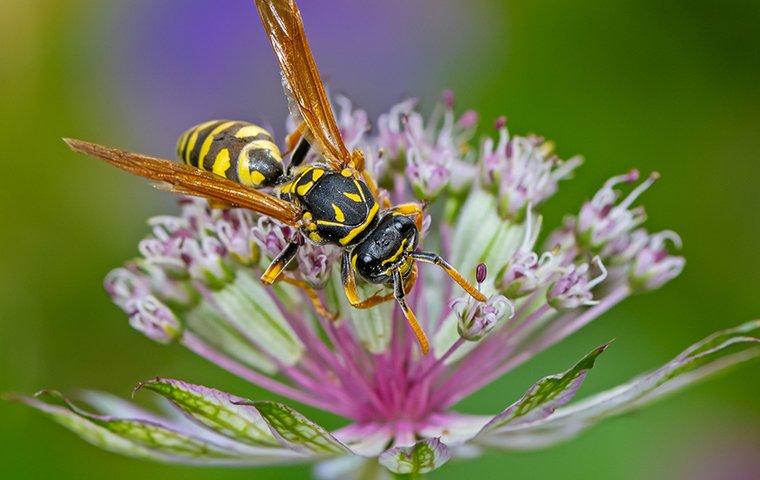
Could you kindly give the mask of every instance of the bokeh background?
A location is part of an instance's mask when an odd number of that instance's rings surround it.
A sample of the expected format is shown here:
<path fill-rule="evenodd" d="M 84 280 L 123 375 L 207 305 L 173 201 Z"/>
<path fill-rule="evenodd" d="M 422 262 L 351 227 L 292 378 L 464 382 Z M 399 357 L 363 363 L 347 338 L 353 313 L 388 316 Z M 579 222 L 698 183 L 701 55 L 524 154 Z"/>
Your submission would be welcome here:
<path fill-rule="evenodd" d="M 661 291 L 631 299 L 577 335 L 461 404 L 464 410 L 486 413 L 502 409 L 539 376 L 561 370 L 592 346 L 617 338 L 582 390 L 586 394 L 612 386 L 668 360 L 687 345 L 713 331 L 758 316 L 760 208 L 760 3 L 753 0 L 609 1 L 388 0 L 383 2 L 302 0 L 302 10 L 319 64 L 332 91 L 347 94 L 374 117 L 407 95 L 418 95 L 429 106 L 443 88 L 454 88 L 459 106 L 481 111 L 485 129 L 503 112 L 516 133 L 537 132 L 556 140 L 561 155 L 584 154 L 588 162 L 544 209 L 548 226 L 574 210 L 608 177 L 632 167 L 661 171 L 663 178 L 645 197 L 652 229 L 673 228 L 682 234 L 688 265 L 683 275 Z M 133 178 L 67 151 L 59 137 L 75 136 L 168 156 L 180 131 L 210 117 L 236 117 L 268 124 L 281 136 L 285 114 L 274 60 L 249 0 L 138 0 L 103 2 L 79 0 L 4 0 L 0 24 L 0 126 L 2 166 L 0 203 L 0 391 L 54 387 L 70 392 L 82 386 L 127 396 L 135 382 L 156 375 L 174 376 L 256 398 L 271 397 L 179 348 L 157 346 L 129 328 L 122 313 L 111 305 L 100 285 L 105 272 L 135 254 L 148 216 L 177 210 L 172 199 Z M 637 413 L 602 424 L 570 443 L 540 453 L 489 454 L 476 462 L 451 463 L 433 478 L 758 478 L 760 474 L 760 373 L 756 362 Z M 0 470 L 4 478 L 100 478 L 183 479 L 303 478 L 307 467 L 248 470 L 194 469 L 153 464 L 119 457 L 93 448 L 26 407 L 2 402 L 0 412 Z M 338 426 L 337 419 L 302 409 L 327 425 Z"/>

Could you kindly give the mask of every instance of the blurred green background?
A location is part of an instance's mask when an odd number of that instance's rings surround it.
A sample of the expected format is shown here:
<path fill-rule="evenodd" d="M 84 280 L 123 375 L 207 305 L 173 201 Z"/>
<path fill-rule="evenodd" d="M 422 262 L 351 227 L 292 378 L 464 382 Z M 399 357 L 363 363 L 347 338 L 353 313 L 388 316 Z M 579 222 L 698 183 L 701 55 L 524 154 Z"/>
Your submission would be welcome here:
<path fill-rule="evenodd" d="M 302 10 L 318 61 L 333 90 L 348 94 L 374 117 L 407 94 L 420 95 L 429 105 L 446 86 L 455 89 L 460 107 L 480 110 L 486 126 L 504 112 L 514 133 L 536 132 L 556 140 L 561 156 L 583 153 L 588 161 L 544 209 L 547 225 L 554 225 L 565 212 L 574 212 L 608 177 L 632 167 L 661 171 L 663 178 L 645 197 L 651 229 L 673 228 L 683 236 L 688 264 L 682 276 L 659 292 L 629 300 L 580 333 L 463 403 L 461 409 L 479 413 L 498 412 L 541 375 L 561 370 L 592 346 L 617 337 L 580 394 L 606 389 L 664 362 L 689 344 L 715 330 L 741 323 L 758 314 L 760 171 L 760 4 L 756 1 L 458 1 L 302 2 Z M 0 193 L 0 391 L 32 392 L 43 387 L 100 389 L 126 396 L 137 381 L 156 375 L 174 376 L 252 397 L 270 397 L 177 347 L 159 347 L 131 329 L 103 292 L 101 281 L 106 272 L 134 254 L 149 215 L 176 211 L 172 198 L 110 168 L 67 152 L 59 137 L 75 136 L 170 156 L 178 132 L 199 121 L 229 115 L 274 125 L 279 134 L 285 113 L 273 59 L 249 0 L 172 0 L 104 2 L 67 0 L 5 0 L 0 23 L 0 130 L 4 171 Z M 760 375 L 756 362 L 637 413 L 602 424 L 570 443 L 542 452 L 488 455 L 477 461 L 452 463 L 433 477 L 448 478 L 756 478 L 760 475 Z M 0 463 L 4 478 L 121 478 L 128 474 L 142 479 L 303 478 L 307 467 L 251 470 L 193 469 L 152 464 L 120 457 L 93 448 L 26 407 L 3 403 L 0 407 Z M 305 412 L 333 427 L 340 422 L 305 408 Z"/>

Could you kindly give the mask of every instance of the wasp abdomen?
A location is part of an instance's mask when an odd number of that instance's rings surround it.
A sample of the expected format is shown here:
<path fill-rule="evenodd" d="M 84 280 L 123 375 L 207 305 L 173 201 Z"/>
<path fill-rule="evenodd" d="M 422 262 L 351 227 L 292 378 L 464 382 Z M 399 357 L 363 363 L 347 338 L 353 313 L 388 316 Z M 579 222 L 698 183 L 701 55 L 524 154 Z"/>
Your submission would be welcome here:
<path fill-rule="evenodd" d="M 177 145 L 178 156 L 183 162 L 200 169 L 212 172 L 233 181 L 256 188 L 271 186 L 283 175 L 282 157 L 279 149 L 268 131 L 256 125 L 242 121 L 214 120 L 194 126 L 181 136 Z"/>

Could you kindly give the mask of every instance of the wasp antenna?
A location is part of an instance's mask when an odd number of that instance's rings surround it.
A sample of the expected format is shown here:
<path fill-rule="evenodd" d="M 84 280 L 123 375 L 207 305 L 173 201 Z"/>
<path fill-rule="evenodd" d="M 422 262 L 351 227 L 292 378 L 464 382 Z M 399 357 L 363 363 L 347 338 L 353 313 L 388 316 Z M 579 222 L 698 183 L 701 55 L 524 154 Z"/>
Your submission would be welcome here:
<path fill-rule="evenodd" d="M 487 297 L 474 286 L 457 270 L 436 253 L 415 251 L 411 253 L 412 258 L 422 262 L 436 265 L 439 267 L 464 290 L 477 301 L 483 302 L 487 301 Z"/>
<path fill-rule="evenodd" d="M 80 153 L 88 154 L 91 150 L 87 148 L 90 144 L 81 140 L 76 139 L 72 138 L 64 137 L 62 139 L 71 150 L 75 152 Z"/>

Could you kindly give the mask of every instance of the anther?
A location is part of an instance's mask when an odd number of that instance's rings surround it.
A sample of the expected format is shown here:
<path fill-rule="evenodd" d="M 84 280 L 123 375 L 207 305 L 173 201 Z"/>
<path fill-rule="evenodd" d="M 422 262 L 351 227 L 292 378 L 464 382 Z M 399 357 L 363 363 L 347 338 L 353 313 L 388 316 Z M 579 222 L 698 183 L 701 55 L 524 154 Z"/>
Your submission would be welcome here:
<path fill-rule="evenodd" d="M 476 279 L 478 284 L 481 284 L 486 280 L 487 276 L 487 268 L 486 264 L 482 263 L 479 263 L 476 268 Z"/>
<path fill-rule="evenodd" d="M 453 91 L 449 89 L 442 91 L 442 99 L 445 106 L 450 109 L 454 107 L 455 101 L 455 96 Z"/>

